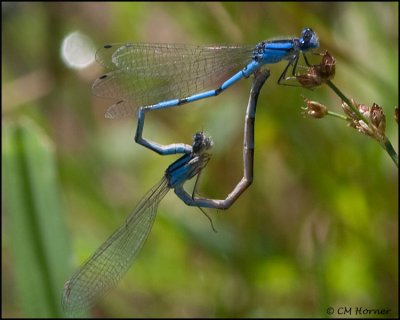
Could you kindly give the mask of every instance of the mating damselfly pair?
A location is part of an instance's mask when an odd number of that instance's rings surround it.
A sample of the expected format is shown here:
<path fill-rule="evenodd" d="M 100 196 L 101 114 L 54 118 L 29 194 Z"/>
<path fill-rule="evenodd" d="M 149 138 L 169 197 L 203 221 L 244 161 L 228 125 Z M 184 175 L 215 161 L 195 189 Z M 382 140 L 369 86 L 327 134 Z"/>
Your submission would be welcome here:
<path fill-rule="evenodd" d="M 147 193 L 121 227 L 117 229 L 65 285 L 63 297 L 63 307 L 70 314 L 89 307 L 100 297 L 114 286 L 132 264 L 147 238 L 155 218 L 158 205 L 169 189 L 173 189 L 179 198 L 188 205 L 200 207 L 228 209 L 251 183 L 253 176 L 254 131 L 255 113 L 259 91 L 269 76 L 269 71 L 260 71 L 262 66 L 288 60 L 287 65 L 279 78 L 278 83 L 285 79 L 288 70 L 292 66 L 292 75 L 296 75 L 296 68 L 300 54 L 318 47 L 318 38 L 312 29 L 305 28 L 299 38 L 293 38 L 263 41 L 255 46 L 202 46 L 167 44 L 122 44 L 106 45 L 97 52 L 96 60 L 111 71 L 97 79 L 93 85 L 93 91 L 97 95 L 119 99 L 106 113 L 106 117 L 115 118 L 127 116 L 138 112 L 138 124 L 135 138 L 138 143 L 162 155 L 175 154 L 184 155 L 169 166 L 160 182 Z M 146 112 L 175 106 L 218 95 L 238 81 L 256 74 L 251 90 L 245 120 L 243 155 L 243 177 L 225 200 L 197 198 L 194 192 L 191 196 L 183 188 L 184 183 L 194 177 L 198 177 L 210 158 L 208 151 L 212 145 L 212 141 L 201 132 L 195 134 L 192 147 L 182 143 L 162 145 L 142 137 Z"/>

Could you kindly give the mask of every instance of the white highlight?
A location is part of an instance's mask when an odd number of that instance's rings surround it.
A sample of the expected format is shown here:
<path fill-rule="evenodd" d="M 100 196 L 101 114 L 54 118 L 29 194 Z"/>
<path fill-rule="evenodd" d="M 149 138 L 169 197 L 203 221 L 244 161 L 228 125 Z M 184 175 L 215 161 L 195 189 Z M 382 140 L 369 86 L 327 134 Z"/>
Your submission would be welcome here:
<path fill-rule="evenodd" d="M 62 43 L 61 50 L 61 56 L 65 64 L 69 67 L 75 69 L 81 69 L 86 67 L 93 63 L 95 59 L 95 50 L 91 39 L 87 36 L 78 31 L 76 31 L 71 33 L 65 37 Z"/>

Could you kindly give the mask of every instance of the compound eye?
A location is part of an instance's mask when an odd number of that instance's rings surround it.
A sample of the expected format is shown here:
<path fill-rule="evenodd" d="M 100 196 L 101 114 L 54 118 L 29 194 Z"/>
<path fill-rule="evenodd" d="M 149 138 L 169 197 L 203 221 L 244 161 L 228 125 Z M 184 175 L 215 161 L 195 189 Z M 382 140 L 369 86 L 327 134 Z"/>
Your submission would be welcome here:
<path fill-rule="evenodd" d="M 313 33 L 312 29 L 308 28 L 306 29 L 304 29 L 302 33 L 302 36 L 304 43 L 308 43 L 311 39 L 313 35 Z"/>

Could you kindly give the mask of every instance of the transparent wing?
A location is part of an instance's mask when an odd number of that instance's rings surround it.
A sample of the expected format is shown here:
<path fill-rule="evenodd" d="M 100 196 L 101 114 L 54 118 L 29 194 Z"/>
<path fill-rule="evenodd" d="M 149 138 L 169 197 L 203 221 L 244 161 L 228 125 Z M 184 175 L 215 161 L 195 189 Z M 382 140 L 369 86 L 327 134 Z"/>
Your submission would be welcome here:
<path fill-rule="evenodd" d="M 167 179 L 164 177 L 161 181 L 150 190 L 143 198 L 133 212 L 122 226 L 114 232 L 94 254 L 69 281 L 65 284 L 63 298 L 63 307 L 67 314 L 72 314 L 90 307 L 94 301 L 116 285 L 118 281 L 131 265 L 143 246 L 154 222 L 158 205 L 161 200 L 169 190 Z"/>
<path fill-rule="evenodd" d="M 252 58 L 253 46 L 223 46 L 219 45 L 199 46 L 180 44 L 117 44 L 104 46 L 96 54 L 96 60 L 110 71 L 97 79 L 92 86 L 94 94 L 102 97 L 117 98 L 125 103 L 113 106 L 117 111 L 114 116 L 119 118 L 133 113 L 124 111 L 118 114 L 118 108 L 130 108 L 134 110 L 139 106 L 151 105 L 166 100 L 183 98 L 213 88 L 217 88 L 221 83 L 246 66 Z"/>

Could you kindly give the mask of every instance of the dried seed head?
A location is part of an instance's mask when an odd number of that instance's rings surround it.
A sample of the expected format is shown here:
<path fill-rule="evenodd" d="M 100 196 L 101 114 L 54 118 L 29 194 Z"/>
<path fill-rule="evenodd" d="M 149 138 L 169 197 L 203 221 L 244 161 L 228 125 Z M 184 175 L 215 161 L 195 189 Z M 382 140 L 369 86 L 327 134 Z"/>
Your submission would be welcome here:
<path fill-rule="evenodd" d="M 308 68 L 307 73 L 295 76 L 296 78 L 303 87 L 310 89 L 312 89 L 320 85 L 333 78 L 335 74 L 335 67 L 336 61 L 334 57 L 330 55 L 327 50 L 323 55 L 320 65 L 313 65 Z"/>
<path fill-rule="evenodd" d="M 305 104 L 306 102 L 306 107 L 301 109 L 303 109 L 303 114 L 305 114 L 315 118 L 323 118 L 328 112 L 327 107 L 318 102 L 309 100 L 310 99 L 304 98 Z"/>
<path fill-rule="evenodd" d="M 363 104 L 358 104 L 357 107 L 359 111 L 365 118 L 369 118 L 370 116 L 370 111 L 369 107 Z"/>
<path fill-rule="evenodd" d="M 355 128 L 361 133 L 371 137 L 381 142 L 385 139 L 385 134 L 386 122 L 385 115 L 381 107 L 375 103 L 370 108 L 363 104 L 357 104 L 352 98 L 351 101 L 353 107 L 357 108 L 360 113 L 363 117 L 362 118 L 357 114 L 344 102 L 342 102 L 342 107 L 346 114 L 349 118 L 349 126 Z"/>
<path fill-rule="evenodd" d="M 376 128 L 379 134 L 384 135 L 385 135 L 386 123 L 386 118 L 382 108 L 380 106 L 375 103 L 373 103 L 373 104 L 370 111 L 370 118 L 371 122 Z"/>
<path fill-rule="evenodd" d="M 333 78 L 335 74 L 335 70 L 336 60 L 332 55 L 330 55 L 328 51 L 325 51 L 320 66 L 320 76 L 327 80 L 329 80 Z"/>
<path fill-rule="evenodd" d="M 350 107 L 346 102 L 342 101 L 342 108 L 347 116 L 352 119 L 358 118 L 356 114 Z M 358 108 L 356 102 L 352 99 L 350 99 L 350 100 L 352 104 L 355 108 Z"/>

